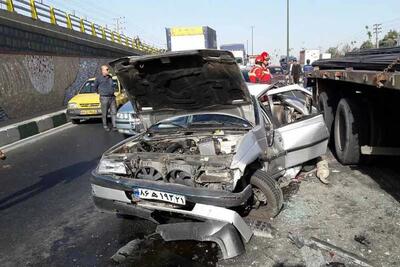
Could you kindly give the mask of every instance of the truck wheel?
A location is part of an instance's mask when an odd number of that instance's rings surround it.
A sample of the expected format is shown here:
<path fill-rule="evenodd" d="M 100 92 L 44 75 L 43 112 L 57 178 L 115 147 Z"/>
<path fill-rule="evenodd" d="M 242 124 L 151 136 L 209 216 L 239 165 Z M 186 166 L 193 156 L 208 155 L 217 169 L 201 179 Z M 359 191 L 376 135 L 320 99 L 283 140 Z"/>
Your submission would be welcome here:
<path fill-rule="evenodd" d="M 250 183 L 253 188 L 253 205 L 254 209 L 249 214 L 256 217 L 269 218 L 273 217 L 278 214 L 281 209 L 283 202 L 283 196 L 282 191 L 276 181 L 272 178 L 265 172 L 258 169 L 250 178 Z"/>
<path fill-rule="evenodd" d="M 335 149 L 338 160 L 343 164 L 347 165 L 350 164 L 358 164 L 360 161 L 361 152 L 360 154 L 361 141 L 360 133 L 364 130 L 361 128 L 363 124 L 361 120 L 360 111 L 358 105 L 353 100 L 346 98 L 342 98 L 337 107 L 335 118 L 334 133 Z"/>
<path fill-rule="evenodd" d="M 71 119 L 71 123 L 74 124 L 80 124 L 81 120 L 79 119 Z"/>
<path fill-rule="evenodd" d="M 334 113 L 333 108 L 328 102 L 328 94 L 325 92 L 321 92 L 323 93 L 319 94 L 318 101 L 318 105 L 319 109 L 323 114 L 326 126 L 327 126 L 330 135 L 331 133 L 331 131 L 334 120 Z"/>

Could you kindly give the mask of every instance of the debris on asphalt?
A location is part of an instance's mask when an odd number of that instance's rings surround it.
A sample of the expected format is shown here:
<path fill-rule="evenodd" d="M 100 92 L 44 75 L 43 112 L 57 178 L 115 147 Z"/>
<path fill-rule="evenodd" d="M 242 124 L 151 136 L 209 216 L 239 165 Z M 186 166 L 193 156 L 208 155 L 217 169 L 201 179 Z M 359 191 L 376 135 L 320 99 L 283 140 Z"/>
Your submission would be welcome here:
<path fill-rule="evenodd" d="M 129 256 L 136 250 L 139 250 L 139 246 L 142 242 L 144 240 L 138 239 L 134 239 L 126 244 L 126 245 L 120 248 L 111 258 L 114 262 L 119 263 L 120 263 L 124 262 L 127 258 Z"/>
<path fill-rule="evenodd" d="M 299 235 L 296 235 L 292 233 L 288 233 L 288 237 L 295 246 L 300 249 L 304 260 L 307 262 L 307 266 L 313 265 L 314 266 L 320 266 L 321 260 L 320 254 L 313 251 L 317 249 L 328 252 L 329 257 L 331 263 L 335 262 L 336 265 L 328 265 L 331 266 L 341 266 L 336 260 L 337 257 L 341 258 L 346 261 L 350 261 L 352 264 L 356 264 L 360 266 L 369 267 L 373 266 L 365 259 L 353 253 L 346 251 L 343 249 L 334 245 L 314 237 L 309 238 L 311 239 L 306 239 Z M 335 259 L 335 261 L 331 261 L 331 260 Z M 304 248 L 309 247 L 306 249 Z"/>
<path fill-rule="evenodd" d="M 323 184 L 329 184 L 329 181 L 326 179 L 328 178 L 330 173 L 329 174 L 329 169 L 328 162 L 325 160 L 321 159 L 317 164 L 317 166 L 316 175 Z"/>
<path fill-rule="evenodd" d="M 370 241 L 363 235 L 361 233 L 360 235 L 356 235 L 354 236 L 354 240 L 361 244 L 366 246 L 370 245 Z"/>
<path fill-rule="evenodd" d="M 268 238 L 273 238 L 276 233 L 276 228 L 275 230 L 269 222 L 268 222 L 255 219 L 247 219 L 245 220 L 253 232 L 254 236 Z"/>
<path fill-rule="evenodd" d="M 1 160 L 5 160 L 6 158 L 6 157 L 5 153 L 1 150 L 0 151 L 0 158 Z"/>

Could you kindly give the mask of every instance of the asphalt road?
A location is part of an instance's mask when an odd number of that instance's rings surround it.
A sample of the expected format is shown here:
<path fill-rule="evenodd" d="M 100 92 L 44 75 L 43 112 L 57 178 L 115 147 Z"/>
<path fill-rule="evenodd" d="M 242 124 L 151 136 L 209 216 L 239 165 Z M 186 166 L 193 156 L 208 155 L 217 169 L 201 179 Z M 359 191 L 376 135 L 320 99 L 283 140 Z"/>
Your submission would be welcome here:
<path fill-rule="evenodd" d="M 87 123 L 82 125 L 71 127 L 27 145 L 18 148 L 7 153 L 8 159 L 0 162 L 0 266 L 110 266 L 114 263 L 109 259 L 119 248 L 131 240 L 151 234 L 155 226 L 143 221 L 118 218 L 114 215 L 101 213 L 93 206 L 90 193 L 90 173 L 96 166 L 104 150 L 124 139 L 117 133 L 104 131 L 99 123 Z M 215 261 L 209 250 L 208 245 L 191 242 L 166 244 L 155 237 L 142 244 L 140 251 L 123 265 L 161 266 L 213 265 Z"/>

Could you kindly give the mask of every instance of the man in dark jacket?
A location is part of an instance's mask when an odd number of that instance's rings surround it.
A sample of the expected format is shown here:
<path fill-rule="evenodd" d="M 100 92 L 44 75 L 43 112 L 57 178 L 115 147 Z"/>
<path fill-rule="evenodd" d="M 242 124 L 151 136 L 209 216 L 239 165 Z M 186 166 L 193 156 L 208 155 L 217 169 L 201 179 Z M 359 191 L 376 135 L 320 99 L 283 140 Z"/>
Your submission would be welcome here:
<path fill-rule="evenodd" d="M 294 84 L 298 84 L 299 82 L 300 76 L 302 72 L 301 66 L 300 65 L 295 58 L 291 67 L 291 75 L 293 78 L 293 82 Z"/>
<path fill-rule="evenodd" d="M 95 78 L 94 87 L 95 91 L 100 95 L 100 101 L 102 113 L 102 118 L 103 126 L 106 131 L 110 130 L 107 123 L 107 117 L 109 110 L 111 117 L 112 125 L 114 132 L 116 129 L 116 124 L 115 124 L 117 108 L 116 105 L 116 101 L 114 93 L 114 85 L 112 77 L 109 72 L 109 67 L 104 64 L 101 68 L 101 75 Z"/>

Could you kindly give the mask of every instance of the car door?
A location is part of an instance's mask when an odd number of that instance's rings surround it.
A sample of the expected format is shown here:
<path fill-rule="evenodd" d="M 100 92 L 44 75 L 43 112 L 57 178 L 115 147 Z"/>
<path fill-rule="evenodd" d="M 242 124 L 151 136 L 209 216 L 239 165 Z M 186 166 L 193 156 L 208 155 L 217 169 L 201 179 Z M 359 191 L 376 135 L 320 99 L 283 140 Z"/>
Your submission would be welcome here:
<path fill-rule="evenodd" d="M 274 142 L 279 144 L 285 152 L 284 166 L 286 169 L 291 167 L 296 166 L 325 154 L 327 148 L 329 133 L 325 124 L 322 114 L 318 113 L 314 107 L 307 108 L 306 99 L 312 94 L 305 89 L 296 85 L 278 87 L 273 85 L 263 93 L 259 95 L 259 100 L 263 99 L 265 94 L 268 100 L 264 102 L 265 109 L 274 110 L 276 107 L 275 100 L 275 96 L 283 96 L 284 101 L 280 104 L 294 110 L 301 115 L 302 118 L 283 122 L 270 111 L 270 115 L 275 123 L 274 138 Z M 287 98 L 288 93 L 292 98 Z"/>
<path fill-rule="evenodd" d="M 123 105 L 123 104 L 127 102 L 127 98 L 123 88 L 122 87 L 122 86 L 118 80 L 114 80 L 115 86 L 115 92 L 114 94 L 116 98 L 117 107 L 119 107 Z"/>
<path fill-rule="evenodd" d="M 298 121 L 278 127 L 276 130 L 276 136 L 280 136 L 282 145 L 286 153 L 285 158 L 285 168 L 289 168 L 303 163 L 318 157 L 326 153 L 329 136 L 329 134 L 323 118 L 323 114 L 313 114 L 305 117 Z"/>

